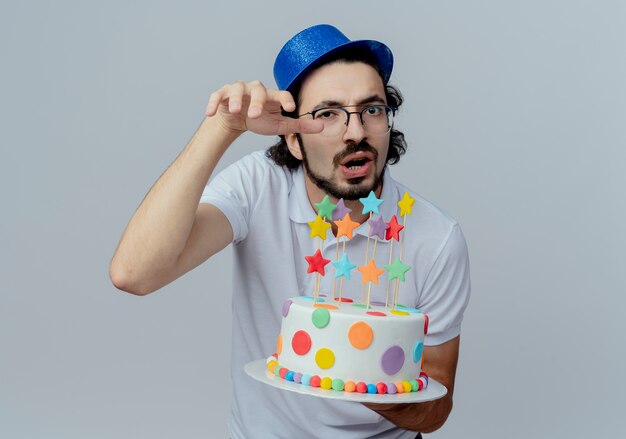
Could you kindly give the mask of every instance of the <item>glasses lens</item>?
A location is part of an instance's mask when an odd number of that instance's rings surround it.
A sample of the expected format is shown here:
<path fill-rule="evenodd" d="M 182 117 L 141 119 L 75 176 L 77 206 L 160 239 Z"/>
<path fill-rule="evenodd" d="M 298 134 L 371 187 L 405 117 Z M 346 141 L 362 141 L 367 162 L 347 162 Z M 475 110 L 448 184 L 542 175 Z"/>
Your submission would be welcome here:
<path fill-rule="evenodd" d="M 346 130 L 349 115 L 360 116 L 359 122 L 362 122 L 364 130 L 367 134 L 384 134 L 388 132 L 393 125 L 393 119 L 395 110 L 393 107 L 382 105 L 371 105 L 365 107 L 359 112 L 350 112 L 346 109 L 341 107 L 320 109 L 311 113 L 314 120 L 322 121 L 324 125 L 324 130 L 319 134 L 329 137 L 336 136 L 342 133 Z"/>
<path fill-rule="evenodd" d="M 393 110 L 391 107 L 382 105 L 374 105 L 364 108 L 361 112 L 361 116 L 364 126 L 366 132 L 373 134 L 383 134 L 389 131 L 393 124 Z"/>

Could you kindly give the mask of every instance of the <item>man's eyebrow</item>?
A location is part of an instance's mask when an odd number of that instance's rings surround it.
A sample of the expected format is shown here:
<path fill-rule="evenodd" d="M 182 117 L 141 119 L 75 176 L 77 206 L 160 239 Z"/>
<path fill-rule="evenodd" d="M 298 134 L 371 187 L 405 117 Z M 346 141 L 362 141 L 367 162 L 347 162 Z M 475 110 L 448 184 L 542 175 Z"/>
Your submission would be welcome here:
<path fill-rule="evenodd" d="M 384 104 L 385 102 L 384 98 L 376 94 L 374 94 L 363 99 L 359 101 L 355 104 L 350 106 L 366 105 L 372 103 L 379 103 Z M 345 106 L 341 102 L 334 100 L 325 100 L 317 104 L 312 110 L 313 111 L 323 108 L 330 107 L 334 107 Z"/>

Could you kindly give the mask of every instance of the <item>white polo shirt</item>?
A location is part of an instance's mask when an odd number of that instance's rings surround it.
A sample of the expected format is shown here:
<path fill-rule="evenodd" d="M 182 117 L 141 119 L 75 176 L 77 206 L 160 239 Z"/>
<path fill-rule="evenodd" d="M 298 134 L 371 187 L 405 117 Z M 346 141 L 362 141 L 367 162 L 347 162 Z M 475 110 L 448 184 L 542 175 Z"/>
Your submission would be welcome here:
<path fill-rule="evenodd" d="M 281 321 L 281 310 L 284 300 L 296 295 L 313 294 L 315 274 L 307 274 L 308 264 L 304 257 L 314 253 L 320 244 L 320 238 L 311 239 L 309 223 L 317 217 L 307 197 L 302 167 L 293 171 L 275 164 L 260 150 L 245 157 L 215 176 L 205 189 L 201 201 L 215 205 L 227 216 L 234 234 L 232 349 L 231 359 L 233 391 L 229 428 L 232 439 L 271 438 L 413 438 L 416 434 L 401 430 L 373 411 L 358 403 L 323 399 L 280 390 L 253 380 L 244 373 L 244 365 L 251 361 L 263 359 L 275 352 Z M 469 264 L 465 240 L 458 223 L 421 197 L 394 181 L 387 169 L 384 175 L 380 212 L 386 222 L 395 214 L 402 225 L 397 203 L 407 191 L 416 201 L 400 235 L 403 243 L 403 262 L 411 266 L 399 288 L 399 304 L 418 308 L 429 315 L 429 332 L 425 340 L 425 345 L 438 345 L 460 335 L 462 317 L 470 296 Z M 353 239 L 347 242 L 346 251 L 352 264 L 364 266 L 369 226 L 365 223 L 355 229 Z M 349 281 L 344 279 L 342 295 L 361 301 L 363 291 L 360 272 L 353 270 Z M 390 241 L 379 240 L 376 246 L 375 263 L 379 267 L 389 263 Z M 387 283 L 382 275 L 378 285 L 371 285 L 371 301 L 386 302 Z M 330 230 L 321 250 L 326 259 L 336 260 L 336 240 Z M 327 265 L 327 274 L 321 280 L 321 293 L 332 294 L 334 277 L 332 265 Z M 399 243 L 393 239 L 393 257 L 399 256 Z M 374 242 L 370 239 L 369 252 L 371 258 Z"/>

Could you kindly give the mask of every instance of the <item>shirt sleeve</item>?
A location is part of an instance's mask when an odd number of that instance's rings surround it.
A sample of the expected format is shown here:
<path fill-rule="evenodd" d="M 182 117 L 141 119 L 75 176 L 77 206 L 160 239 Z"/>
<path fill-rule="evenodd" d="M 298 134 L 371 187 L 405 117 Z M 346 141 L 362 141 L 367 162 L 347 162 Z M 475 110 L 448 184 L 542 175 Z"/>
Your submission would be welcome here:
<path fill-rule="evenodd" d="M 254 155 L 249 155 L 230 165 L 215 176 L 206 186 L 200 199 L 200 203 L 208 203 L 214 205 L 224 213 L 231 225 L 233 232 L 233 242 L 239 242 L 247 237 L 249 221 L 258 198 L 257 190 L 262 187 L 263 176 L 265 172 L 263 166 L 259 166 L 263 161 Z"/>
<path fill-rule="evenodd" d="M 469 301 L 471 287 L 470 280 L 469 260 L 466 242 L 459 225 L 455 223 L 437 256 L 433 265 L 426 278 L 420 298 L 419 308 L 429 316 L 429 328 L 425 341 L 425 345 L 439 345 L 459 335 L 461 331 L 461 325 L 466 307 Z"/>

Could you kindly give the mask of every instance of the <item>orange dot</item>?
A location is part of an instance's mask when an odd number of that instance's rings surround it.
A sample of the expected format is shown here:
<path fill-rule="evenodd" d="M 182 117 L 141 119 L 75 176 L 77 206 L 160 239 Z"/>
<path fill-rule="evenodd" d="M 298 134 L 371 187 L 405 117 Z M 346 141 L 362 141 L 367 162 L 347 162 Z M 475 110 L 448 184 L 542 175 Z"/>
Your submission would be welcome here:
<path fill-rule="evenodd" d="M 277 354 L 280 355 L 282 351 L 282 335 L 280 334 L 278 335 L 277 346 Z"/>
<path fill-rule="evenodd" d="M 319 308 L 323 308 L 331 310 L 337 310 L 338 308 L 337 306 L 329 304 L 321 303 L 316 303 L 314 306 L 314 307 Z"/>
<path fill-rule="evenodd" d="M 356 389 L 356 384 L 352 381 L 346 381 L 344 385 L 344 391 L 349 392 L 354 392 Z"/>
<path fill-rule="evenodd" d="M 351 345 L 358 349 L 365 349 L 371 345 L 374 336 L 372 328 L 365 322 L 360 321 L 351 325 L 348 332 L 348 337 Z"/>
<path fill-rule="evenodd" d="M 396 382 L 395 381 L 396 389 L 397 393 L 403 393 L 404 391 L 404 386 L 402 382 L 400 381 Z"/>

